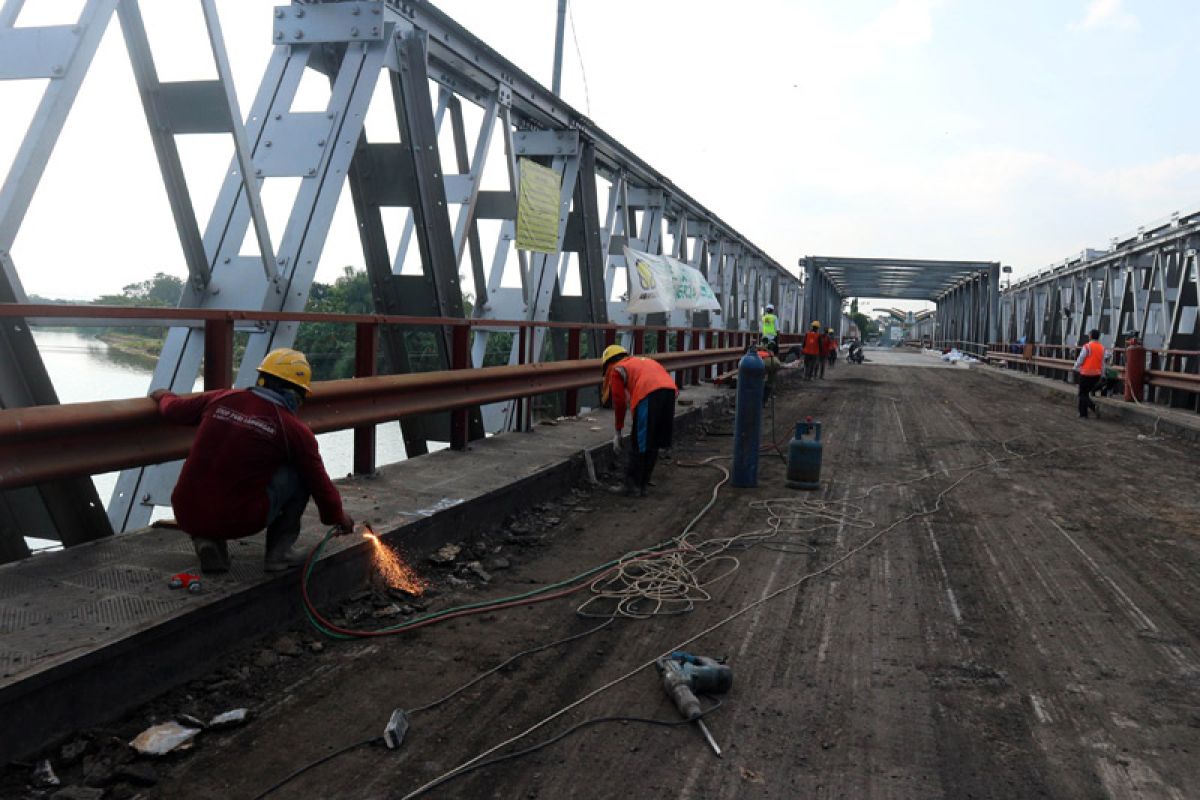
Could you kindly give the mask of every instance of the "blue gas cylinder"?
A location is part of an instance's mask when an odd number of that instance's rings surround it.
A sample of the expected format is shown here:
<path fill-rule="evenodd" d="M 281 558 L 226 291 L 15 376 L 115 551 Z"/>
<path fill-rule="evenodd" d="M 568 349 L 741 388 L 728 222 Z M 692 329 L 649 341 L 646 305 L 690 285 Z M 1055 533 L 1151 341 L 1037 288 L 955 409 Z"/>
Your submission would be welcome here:
<path fill-rule="evenodd" d="M 745 355 L 739 363 L 737 387 L 737 401 L 734 426 L 734 441 L 731 477 L 731 486 L 735 488 L 757 488 L 758 459 L 761 437 L 761 420 L 765 373 L 765 366 L 754 350 Z"/>
<path fill-rule="evenodd" d="M 821 441 L 821 422 L 814 422 L 811 417 L 796 424 L 794 439 L 789 443 L 786 486 L 795 489 L 814 490 L 820 488 L 820 473 L 823 447 Z M 803 438 L 810 433 L 814 435 L 810 438 Z"/>

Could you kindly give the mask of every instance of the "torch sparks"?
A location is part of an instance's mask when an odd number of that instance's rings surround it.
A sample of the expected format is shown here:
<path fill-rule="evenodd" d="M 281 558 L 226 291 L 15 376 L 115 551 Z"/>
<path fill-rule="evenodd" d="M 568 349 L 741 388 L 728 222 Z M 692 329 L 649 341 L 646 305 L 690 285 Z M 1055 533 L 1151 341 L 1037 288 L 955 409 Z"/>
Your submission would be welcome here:
<path fill-rule="evenodd" d="M 417 597 L 421 596 L 427 587 L 427 582 L 423 580 L 411 566 L 403 560 L 397 552 L 383 542 L 368 526 L 362 535 L 374 545 L 373 559 L 375 572 L 386 585 Z"/>

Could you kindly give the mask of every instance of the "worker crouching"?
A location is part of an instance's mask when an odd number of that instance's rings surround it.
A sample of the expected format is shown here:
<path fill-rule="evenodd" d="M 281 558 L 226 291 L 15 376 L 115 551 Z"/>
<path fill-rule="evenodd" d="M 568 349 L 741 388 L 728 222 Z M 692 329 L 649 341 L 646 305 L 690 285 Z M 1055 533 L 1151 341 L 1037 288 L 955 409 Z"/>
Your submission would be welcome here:
<path fill-rule="evenodd" d="M 626 408 L 631 410 L 631 432 L 627 446 L 629 450 L 624 486 L 616 490 L 628 496 L 645 496 L 658 456 L 658 450 L 671 447 L 677 387 L 668 372 L 656 361 L 642 357 L 632 357 L 620 345 L 609 345 L 602 356 L 603 372 L 602 397 L 606 401 L 611 398 L 614 414 L 615 433 L 613 441 L 614 452 L 619 453 L 622 447 L 621 437 Z"/>
<path fill-rule="evenodd" d="M 264 565 L 266 572 L 277 572 L 301 565 L 307 556 L 293 547 L 299 535 L 302 515 L 311 495 L 315 500 L 323 523 L 338 526 L 338 533 L 351 533 L 354 525 L 324 467 L 314 433 L 296 414 L 311 388 L 311 369 L 304 354 L 287 348 L 270 352 L 259 364 L 257 386 L 244 390 L 217 390 L 183 398 L 161 388 L 151 393 L 161 416 L 175 423 L 199 426 L 171 498 L 178 525 L 190 535 L 204 574 L 225 573 L 231 565 L 226 541 L 249 536 L 267 528 Z"/>

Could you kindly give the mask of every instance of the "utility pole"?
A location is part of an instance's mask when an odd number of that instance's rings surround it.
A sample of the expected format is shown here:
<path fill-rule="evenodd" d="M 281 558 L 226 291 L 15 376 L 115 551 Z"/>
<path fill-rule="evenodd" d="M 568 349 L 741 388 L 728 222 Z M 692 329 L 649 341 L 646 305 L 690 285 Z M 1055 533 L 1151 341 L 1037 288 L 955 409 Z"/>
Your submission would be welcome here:
<path fill-rule="evenodd" d="M 561 79 L 566 11 L 567 0 L 558 0 L 557 20 L 552 87 L 553 94 L 561 97 Z"/>

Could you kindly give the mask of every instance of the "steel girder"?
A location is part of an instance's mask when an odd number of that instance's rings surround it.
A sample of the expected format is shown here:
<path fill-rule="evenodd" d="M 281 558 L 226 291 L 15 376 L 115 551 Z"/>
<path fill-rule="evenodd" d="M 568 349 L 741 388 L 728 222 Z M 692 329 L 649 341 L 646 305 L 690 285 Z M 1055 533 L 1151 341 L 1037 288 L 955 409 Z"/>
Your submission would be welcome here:
<path fill-rule="evenodd" d="M 819 321 L 822 328 L 831 327 L 832 320 L 841 320 L 843 304 L 850 296 L 842 294 L 827 272 L 821 268 L 809 257 L 800 260 L 800 265 L 804 270 L 805 278 L 803 300 L 802 330 L 807 330 L 813 321 Z M 865 296 L 876 296 L 868 292 Z"/>
<path fill-rule="evenodd" d="M 673 240 L 671 251 L 705 273 L 723 305 L 721 314 L 673 314 L 671 324 L 743 329 L 757 326 L 762 304 L 775 302 L 784 331 L 797 330 L 802 301 L 799 281 L 752 243 L 587 119 L 428 3 L 375 0 L 300 2 L 276 9 L 272 36 L 276 47 L 245 121 L 232 91 L 224 43 L 212 0 L 201 0 L 218 79 L 175 83 L 159 81 L 136 0 L 89 0 L 79 25 L 41 35 L 41 41 L 75 50 L 68 59 L 35 52 L 19 67 L 29 33 L 8 33 L 0 52 L 0 77 L 50 77 L 46 98 L 26 138 L 35 158 L 23 151 L 0 204 L 0 250 L 7 251 L 97 44 L 114 10 L 119 17 L 189 274 L 180 307 L 286 311 L 303 310 L 342 183 L 348 177 L 377 308 L 383 312 L 456 316 L 465 313 L 458 269 L 469 259 L 475 318 L 633 323 L 615 297 L 624 289 L 623 245 L 662 253 L 665 224 Z M 557 254 L 529 254 L 514 249 L 518 162 L 521 157 L 537 160 L 559 172 L 562 188 Z M 231 133 L 235 151 L 206 229 L 201 233 L 179 159 L 176 136 L 192 133 Z M 146 523 L 154 506 L 168 504 L 178 464 L 126 471 L 120 478 L 109 510 L 114 526 L 122 530 Z M 191 390 L 204 349 L 193 328 L 175 327 L 169 333 L 151 386 Z M 363 116 L 381 74 L 391 82 L 401 144 L 369 143 L 363 130 Z M 297 324 L 280 322 L 253 326 L 236 382 L 250 384 L 256 363 L 269 349 L 292 344 Z M 271 236 L 258 197 L 265 179 L 294 179 L 300 186 L 283 231 Z M 323 112 L 291 112 L 300 80 L 309 68 L 328 75 L 332 96 Z M 509 183 L 505 190 L 484 191 L 481 180 L 491 141 L 499 135 L 505 146 Z M 472 434 L 516 427 L 510 404 L 498 404 L 473 417 Z M 427 438 L 444 438 L 436 420 L 409 420 L 403 427 L 408 453 L 422 453 Z M 408 216 L 398 247 L 389 249 L 378 212 L 385 207 L 406 207 Z M 403 335 L 384 334 L 384 352 L 393 370 L 409 369 Z M 489 270 L 479 226 L 481 219 L 500 222 Z M 419 246 L 422 275 L 400 274 L 413 238 Z M 467 102 L 482 110 L 482 123 L 472 140 L 462 113 Z M 30 365 L 0 365 L 22 381 L 42 367 L 32 348 Z M 0 32 L 11 27 L 22 0 L 8 0 L 0 14 Z M 438 134 L 447 117 L 452 125 L 453 155 L 441 153 Z M 501 284 L 511 256 L 518 262 L 520 289 Z M 471 360 L 480 366 L 492 334 L 476 335 Z M 23 299 L 15 269 L 6 259 L 3 272 L 14 298 Z M 578 269 L 582 294 L 568 296 L 562 291 L 570 270 Z M 436 334 L 438 363 L 449 366 L 447 331 Z M 540 333 L 528 354 L 538 361 L 544 352 Z M 241 253 L 252 224 L 255 253 Z M 602 344 L 596 333 L 586 345 L 593 355 Z M 90 498 L 76 498 L 67 505 L 96 507 Z M 430 102 L 430 81 L 438 91 L 437 107 Z M 515 340 L 508 361 L 519 361 Z"/>
<path fill-rule="evenodd" d="M 1086 250 L 1075 258 L 1021 280 L 1005 290 L 1000 301 L 1001 335 L 1010 342 L 1024 335 L 1029 342 L 1075 346 L 1085 340 L 1090 329 L 1099 329 L 1106 347 L 1122 346 L 1127 335 L 1136 330 L 1146 347 L 1155 350 L 1200 350 L 1200 329 L 1197 325 L 1199 282 L 1197 254 L 1200 249 L 1200 212 L 1185 216 L 1176 215 L 1169 223 L 1143 230 L 1126 240 L 1114 240 L 1111 251 Z"/>

